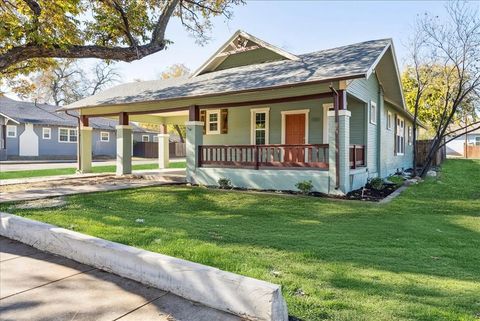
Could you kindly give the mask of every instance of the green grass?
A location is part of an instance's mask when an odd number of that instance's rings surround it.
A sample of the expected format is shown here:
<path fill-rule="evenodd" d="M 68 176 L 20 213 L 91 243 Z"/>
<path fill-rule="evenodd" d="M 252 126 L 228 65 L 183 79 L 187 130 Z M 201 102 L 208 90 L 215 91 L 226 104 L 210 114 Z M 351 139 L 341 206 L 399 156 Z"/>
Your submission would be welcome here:
<path fill-rule="evenodd" d="M 440 177 L 409 188 L 391 203 L 384 205 L 355 201 L 339 201 L 317 198 L 267 195 L 183 187 L 159 187 L 81 195 L 69 197 L 67 207 L 56 209 L 18 210 L 4 204 L 0 209 L 6 211 L 114 241 L 198 262 L 282 285 L 290 314 L 303 320 L 432 320 L 478 320 L 480 315 L 480 161 L 466 160 L 449 160 L 444 165 Z M 134 222 L 138 218 L 144 218 L 144 224 Z"/>
<path fill-rule="evenodd" d="M 76 168 L 72 167 L 72 168 L 45 169 L 37 170 L 28 170 L 16 171 L 0 172 L 0 179 L 10 179 L 27 178 L 36 177 L 51 176 L 64 175 L 75 174 Z M 113 165 L 106 165 L 104 166 L 96 166 L 92 167 L 92 173 L 106 173 L 115 172 L 117 166 Z M 152 163 L 150 164 L 139 164 L 133 165 L 133 170 L 143 170 L 158 169 L 158 163 Z M 185 162 L 173 162 L 169 164 L 169 168 L 185 168 L 186 164 Z"/>

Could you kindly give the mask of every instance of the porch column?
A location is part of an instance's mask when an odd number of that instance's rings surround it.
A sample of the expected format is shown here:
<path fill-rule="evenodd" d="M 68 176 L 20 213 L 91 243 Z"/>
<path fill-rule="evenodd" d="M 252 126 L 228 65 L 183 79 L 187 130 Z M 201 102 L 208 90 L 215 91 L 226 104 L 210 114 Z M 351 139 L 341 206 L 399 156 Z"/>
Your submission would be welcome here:
<path fill-rule="evenodd" d="M 129 174 L 131 174 L 132 170 L 131 157 L 132 159 L 132 127 L 127 124 L 129 124 L 128 117 L 128 113 L 120 113 L 120 118 L 119 125 L 116 126 L 116 145 L 117 143 L 116 150 L 117 155 L 116 168 L 116 175 L 119 176 Z"/>
<path fill-rule="evenodd" d="M 195 171 L 198 166 L 198 150 L 199 146 L 203 144 L 203 122 L 197 121 L 189 121 L 185 123 L 186 127 L 186 174 L 187 182 L 194 183 L 194 175 Z"/>
<path fill-rule="evenodd" d="M 78 168 L 80 173 L 90 173 L 92 170 L 92 127 L 89 127 L 89 118 L 83 115 L 80 118 L 80 139 L 78 151 Z"/>
<path fill-rule="evenodd" d="M 351 112 L 348 110 L 339 110 L 339 140 L 338 149 L 339 153 L 338 174 L 338 190 L 336 187 L 337 173 L 336 155 L 335 126 L 335 111 L 328 111 L 329 131 L 329 170 L 330 190 L 330 194 L 347 194 L 350 190 L 350 157 L 349 153 L 350 137 L 350 122 Z"/>
<path fill-rule="evenodd" d="M 169 137 L 167 129 L 167 125 L 163 124 L 162 124 L 160 128 L 160 134 L 158 134 L 158 158 L 159 168 L 161 169 L 168 168 L 169 166 Z"/>

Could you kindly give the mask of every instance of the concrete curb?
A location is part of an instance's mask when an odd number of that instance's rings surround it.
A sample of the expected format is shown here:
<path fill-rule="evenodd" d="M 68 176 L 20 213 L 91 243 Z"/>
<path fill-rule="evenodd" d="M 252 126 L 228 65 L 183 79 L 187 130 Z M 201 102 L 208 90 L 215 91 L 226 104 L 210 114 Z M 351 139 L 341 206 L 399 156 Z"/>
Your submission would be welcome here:
<path fill-rule="evenodd" d="M 392 193 L 383 199 L 379 201 L 379 204 L 386 204 L 390 202 L 397 197 L 405 190 L 407 189 L 408 185 L 406 185 L 404 184 Z"/>
<path fill-rule="evenodd" d="M 252 320 L 287 321 L 288 317 L 286 304 L 281 293 L 280 286 L 259 280 L 238 275 L 207 266 L 144 250 L 112 242 L 6 213 L 0 213 L 0 235 L 28 244 L 41 250 L 60 255 L 91 266 L 167 291 L 190 300 L 195 301 L 216 309 L 227 312 Z"/>

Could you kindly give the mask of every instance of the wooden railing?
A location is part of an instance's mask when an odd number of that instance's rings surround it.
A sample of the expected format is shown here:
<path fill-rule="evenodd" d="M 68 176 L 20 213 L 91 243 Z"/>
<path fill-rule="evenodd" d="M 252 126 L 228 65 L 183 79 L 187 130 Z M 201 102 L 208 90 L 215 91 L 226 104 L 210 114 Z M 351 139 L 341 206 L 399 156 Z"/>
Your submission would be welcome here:
<path fill-rule="evenodd" d="M 198 155 L 199 167 L 230 167 L 251 168 L 255 169 L 272 167 L 279 168 L 291 167 L 300 168 L 315 168 L 328 169 L 328 144 L 303 144 L 301 145 L 207 145 L 199 146 Z"/>
<path fill-rule="evenodd" d="M 365 146 L 363 145 L 350 145 L 350 168 L 354 169 L 358 167 L 365 166 Z"/>

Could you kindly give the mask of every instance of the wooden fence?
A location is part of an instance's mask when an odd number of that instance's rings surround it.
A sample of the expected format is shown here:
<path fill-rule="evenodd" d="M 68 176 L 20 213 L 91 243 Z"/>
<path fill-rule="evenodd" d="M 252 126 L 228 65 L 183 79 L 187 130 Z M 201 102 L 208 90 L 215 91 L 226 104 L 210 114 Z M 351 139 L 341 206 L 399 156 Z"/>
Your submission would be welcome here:
<path fill-rule="evenodd" d="M 469 159 L 480 159 L 480 146 L 472 145 L 466 145 L 468 146 L 464 146 L 464 156 Z"/>
<path fill-rule="evenodd" d="M 426 161 L 428 154 L 432 141 L 433 140 L 418 140 L 417 143 L 417 153 L 416 158 L 417 166 L 423 166 Z M 444 145 L 437 153 L 433 159 L 432 164 L 432 166 L 439 166 L 446 158 L 446 146 Z"/>
<path fill-rule="evenodd" d="M 158 142 L 135 142 L 133 149 L 133 156 L 137 157 L 148 158 L 158 158 Z M 171 142 L 169 145 L 169 157 L 186 157 L 186 144 L 182 143 Z"/>

